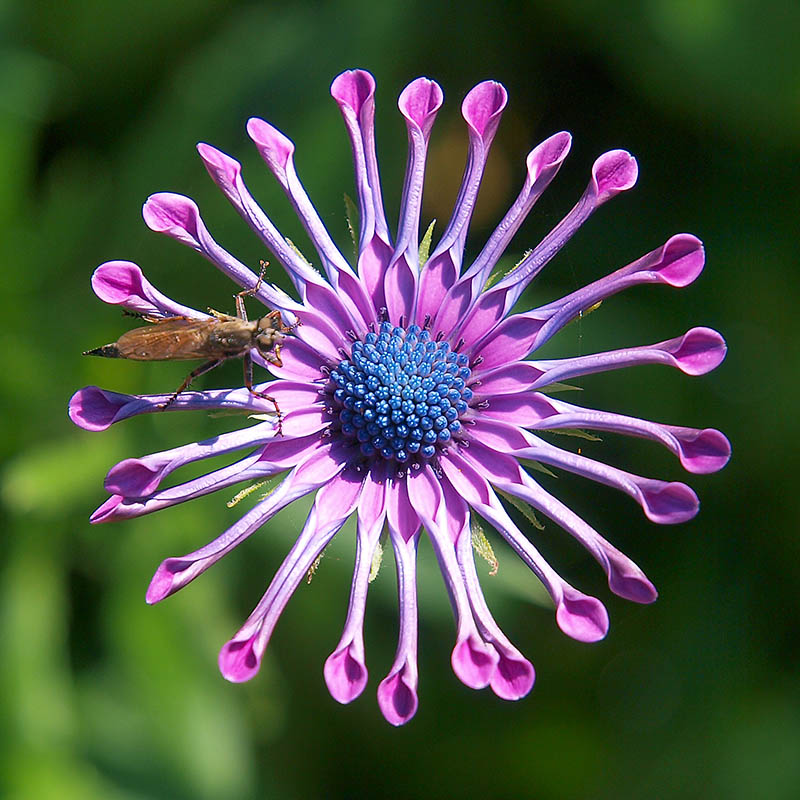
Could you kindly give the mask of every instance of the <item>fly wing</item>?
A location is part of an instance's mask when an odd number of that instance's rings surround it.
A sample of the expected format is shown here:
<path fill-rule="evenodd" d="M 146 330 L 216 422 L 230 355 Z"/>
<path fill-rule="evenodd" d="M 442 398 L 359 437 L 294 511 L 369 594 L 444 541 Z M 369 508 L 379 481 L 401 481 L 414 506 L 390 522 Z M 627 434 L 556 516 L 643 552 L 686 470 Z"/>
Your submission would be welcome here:
<path fill-rule="evenodd" d="M 131 330 L 123 334 L 116 343 L 120 357 L 135 360 L 149 361 L 170 360 L 187 360 L 214 357 L 213 348 L 209 348 L 209 334 L 215 325 L 216 319 L 198 320 L 179 317 L 175 317 L 157 321 L 150 325 Z"/>

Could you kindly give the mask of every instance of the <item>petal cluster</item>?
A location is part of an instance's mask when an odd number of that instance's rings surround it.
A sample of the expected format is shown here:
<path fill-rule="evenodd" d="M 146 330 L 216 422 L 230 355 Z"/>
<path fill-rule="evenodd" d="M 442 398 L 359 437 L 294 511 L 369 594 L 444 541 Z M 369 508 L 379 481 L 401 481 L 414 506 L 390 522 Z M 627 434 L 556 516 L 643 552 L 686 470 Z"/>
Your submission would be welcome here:
<path fill-rule="evenodd" d="M 666 341 L 563 359 L 537 359 L 537 350 L 568 323 L 623 289 L 644 283 L 680 288 L 693 282 L 705 265 L 702 243 L 691 234 L 680 234 L 624 267 L 572 293 L 531 310 L 514 311 L 523 291 L 598 207 L 636 183 L 638 166 L 631 154 L 615 149 L 596 158 L 585 190 L 571 210 L 509 273 L 489 287 L 488 280 L 523 221 L 559 170 L 572 145 L 569 133 L 556 133 L 529 152 L 522 190 L 473 262 L 463 264 L 467 232 L 489 152 L 508 98 L 502 85 L 488 80 L 471 89 L 461 105 L 470 147 L 450 221 L 427 259 L 420 260 L 420 217 L 428 142 L 444 93 L 434 81 L 419 77 L 402 91 L 398 105 L 408 131 L 408 160 L 395 236 L 386 221 L 374 134 L 375 81 L 367 71 L 353 69 L 338 76 L 330 87 L 351 139 L 359 214 L 357 259 L 352 266 L 338 249 L 306 193 L 294 166 L 294 144 L 265 120 L 250 119 L 246 130 L 294 208 L 316 251 L 317 271 L 281 234 L 246 188 L 238 161 L 205 143 L 197 148 L 210 177 L 290 277 L 295 296 L 264 280 L 216 242 L 192 200 L 169 192 L 152 195 L 142 209 L 146 225 L 194 249 L 295 328 L 281 350 L 282 366 L 251 357 L 275 376 L 255 388 L 182 392 L 165 410 L 234 409 L 255 415 L 256 423 L 207 440 L 123 461 L 110 469 L 104 484 L 110 496 L 91 517 L 94 523 L 140 516 L 231 486 L 281 476 L 275 488 L 213 541 L 186 555 L 168 558 L 159 566 L 147 591 L 147 603 L 156 603 L 189 583 L 297 498 L 314 493 L 313 506 L 302 531 L 248 619 L 220 652 L 219 667 L 224 677 L 236 683 L 254 677 L 283 608 L 312 565 L 351 515 L 357 515 L 355 564 L 344 630 L 323 671 L 331 695 L 342 704 L 357 698 L 368 682 L 363 633 L 366 598 L 376 552 L 386 538 L 394 549 L 399 601 L 399 635 L 395 660 L 376 691 L 381 712 L 392 725 L 406 723 L 418 705 L 416 555 L 423 531 L 433 545 L 457 621 L 451 667 L 465 685 L 511 700 L 522 698 L 534 684 L 534 668 L 497 626 L 484 599 L 472 554 L 472 514 L 487 520 L 530 569 L 552 598 L 558 627 L 577 641 L 594 642 L 606 636 L 609 618 L 602 603 L 571 585 L 553 568 L 509 515 L 503 497 L 514 496 L 550 519 L 581 543 L 606 573 L 611 592 L 640 604 L 654 601 L 657 591 L 639 567 L 548 491 L 522 465 L 532 461 L 613 487 L 632 497 L 652 523 L 669 524 L 686 521 L 698 513 L 698 498 L 687 485 L 632 474 L 551 443 L 541 432 L 580 429 L 628 434 L 662 444 L 692 473 L 710 473 L 725 466 L 731 447 L 719 430 L 678 427 L 567 403 L 550 394 L 563 382 L 593 373 L 644 364 L 662 364 L 699 376 L 720 364 L 727 348 L 720 334 L 701 326 Z M 179 316 L 202 319 L 207 315 L 166 298 L 132 262 L 111 261 L 96 268 L 91 284 L 100 299 L 152 318 Z M 78 391 L 69 402 L 70 419 L 88 431 L 100 431 L 132 415 L 163 412 L 171 394 L 133 396 L 90 386 Z M 231 464 L 163 489 L 164 478 L 186 464 L 229 453 Z M 280 427 L 263 393 L 273 397 L 283 413 Z"/>

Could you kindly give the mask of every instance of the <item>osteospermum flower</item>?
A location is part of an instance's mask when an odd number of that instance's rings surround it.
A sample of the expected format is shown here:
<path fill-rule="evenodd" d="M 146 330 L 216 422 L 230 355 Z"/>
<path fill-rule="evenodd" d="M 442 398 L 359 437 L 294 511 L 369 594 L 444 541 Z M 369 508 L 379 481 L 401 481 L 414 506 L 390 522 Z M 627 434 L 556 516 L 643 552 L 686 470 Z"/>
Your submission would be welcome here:
<path fill-rule="evenodd" d="M 234 409 L 256 415 L 256 424 L 200 442 L 120 462 L 105 477 L 110 497 L 90 518 L 97 523 L 144 515 L 233 485 L 286 473 L 275 489 L 212 542 L 186 555 L 164 560 L 147 590 L 147 603 L 160 601 L 192 581 L 295 499 L 317 492 L 305 526 L 246 623 L 221 650 L 218 666 L 229 681 L 244 681 L 255 675 L 278 618 L 294 590 L 351 514 L 358 515 L 355 565 L 344 633 L 323 669 L 329 691 L 342 704 L 356 699 L 368 682 L 362 630 L 370 572 L 385 528 L 394 551 L 399 591 L 399 641 L 393 665 L 378 687 L 378 704 L 390 724 L 405 724 L 417 709 L 417 602 L 414 561 L 423 529 L 431 539 L 455 613 L 457 631 L 451 666 L 469 688 L 490 687 L 501 699 L 521 699 L 534 684 L 534 667 L 503 634 L 485 604 L 473 558 L 471 517 L 475 512 L 492 525 L 541 581 L 554 602 L 558 626 L 569 636 L 588 643 L 605 637 L 609 623 L 604 605 L 562 579 L 513 521 L 497 493 L 518 498 L 554 521 L 585 546 L 607 574 L 611 592 L 635 602 L 652 603 L 657 592 L 640 568 L 540 485 L 521 463 L 531 461 L 575 473 L 630 494 L 653 523 L 679 523 L 698 513 L 698 498 L 687 485 L 637 476 L 559 447 L 540 437 L 540 431 L 578 428 L 623 433 L 660 442 L 692 473 L 714 472 L 727 463 L 731 447 L 720 431 L 671 426 L 575 405 L 549 396 L 548 387 L 587 374 L 641 364 L 667 364 L 693 376 L 707 373 L 721 362 L 727 349 L 719 333 L 701 326 L 668 341 L 572 358 L 537 360 L 534 353 L 569 321 L 620 290 L 641 283 L 686 287 L 705 265 L 701 241 L 682 233 L 628 265 L 564 297 L 534 309 L 512 313 L 523 291 L 596 208 L 637 181 L 637 161 L 623 149 L 606 152 L 595 161 L 585 192 L 560 223 L 507 275 L 487 289 L 487 280 L 521 223 L 558 171 L 570 149 L 571 135 L 558 132 L 534 148 L 526 158 L 527 175 L 519 195 L 472 264 L 462 264 L 466 237 L 486 159 L 508 97 L 502 85 L 488 80 L 471 89 L 461 106 L 470 139 L 467 163 L 451 219 L 434 250 L 420 262 L 419 220 L 428 140 L 444 95 L 436 82 L 420 77 L 404 89 L 398 103 L 408 129 L 409 153 L 397 233 L 393 240 L 385 218 L 373 130 L 375 82 L 369 73 L 358 69 L 338 75 L 330 90 L 342 113 L 352 145 L 360 219 L 357 263 L 354 269 L 337 248 L 305 192 L 294 167 L 292 142 L 263 119 L 250 119 L 247 131 L 286 193 L 317 252 L 326 277 L 317 272 L 278 231 L 247 190 L 237 161 L 205 143 L 197 147 L 208 173 L 290 277 L 298 299 L 267 283 L 213 240 L 193 201 L 177 194 L 154 194 L 143 206 L 146 225 L 193 248 L 290 324 L 301 323 L 283 345 L 280 368 L 252 356 L 278 378 L 257 388 L 275 398 L 283 414 L 280 433 L 272 404 L 244 388 L 181 393 L 167 410 Z M 208 317 L 162 295 L 130 261 L 101 264 L 91 279 L 100 299 L 152 317 Z M 159 411 L 171 395 L 134 396 L 87 386 L 72 397 L 69 416 L 81 427 L 96 432 L 133 415 Z M 242 450 L 247 454 L 228 466 L 168 488 L 159 488 L 173 471 L 190 462 Z"/>

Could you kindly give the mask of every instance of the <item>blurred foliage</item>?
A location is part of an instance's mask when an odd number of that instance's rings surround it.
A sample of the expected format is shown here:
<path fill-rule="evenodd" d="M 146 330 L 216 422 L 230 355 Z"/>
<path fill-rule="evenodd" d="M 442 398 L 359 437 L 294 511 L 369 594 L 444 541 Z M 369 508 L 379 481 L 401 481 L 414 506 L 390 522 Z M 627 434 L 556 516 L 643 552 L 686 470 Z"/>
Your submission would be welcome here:
<path fill-rule="evenodd" d="M 800 6 L 792 0 L 587 0 L 442 3 L 418 0 L 269 3 L 205 0 L 119 4 L 91 0 L 6 2 L 0 2 L 0 250 L 3 266 L 0 388 L 3 406 L 0 485 L 4 524 L 0 578 L 0 797 L 46 799 L 392 797 L 668 798 L 795 798 L 800 793 L 798 683 L 797 412 L 797 222 L 800 205 Z M 249 115 L 265 116 L 296 141 L 298 170 L 335 238 L 350 253 L 343 193 L 353 193 L 349 146 L 326 86 L 340 70 L 366 66 L 378 78 L 378 143 L 389 216 L 396 218 L 405 156 L 405 133 L 394 104 L 401 87 L 421 73 L 438 79 L 448 95 L 432 143 L 423 224 L 447 221 L 467 151 L 457 103 L 470 86 L 489 76 L 504 82 L 511 97 L 483 186 L 471 248 L 478 249 L 522 181 L 524 155 L 535 142 L 562 128 L 576 136 L 572 156 L 517 238 L 511 263 L 572 204 L 597 153 L 625 146 L 640 159 L 640 185 L 592 219 L 531 290 L 529 300 L 554 298 L 650 250 L 681 229 L 703 236 L 709 267 L 696 285 L 680 293 L 653 287 L 615 298 L 553 342 L 553 352 L 564 355 L 661 340 L 701 323 L 725 332 L 731 355 L 715 374 L 695 381 L 655 367 L 585 379 L 583 403 L 679 424 L 720 427 L 732 438 L 735 459 L 721 475 L 691 477 L 705 504 L 697 520 L 672 530 L 656 529 L 611 491 L 560 475 L 555 491 L 644 567 L 662 592 L 657 605 L 640 609 L 608 597 L 592 561 L 551 525 L 530 533 L 569 578 L 608 600 L 613 625 L 607 641 L 592 647 L 565 640 L 509 552 L 493 541 L 500 571 L 485 587 L 498 619 L 539 670 L 533 695 L 514 705 L 460 687 L 448 668 L 453 624 L 430 548 L 422 548 L 420 712 L 402 731 L 385 725 L 374 702 L 375 683 L 391 662 L 396 626 L 391 558 L 373 585 L 367 628 L 371 688 L 351 707 L 339 707 L 326 693 L 320 669 L 344 621 L 353 537 L 345 531 L 286 610 L 258 679 L 239 687 L 224 682 L 216 670 L 216 653 L 256 601 L 303 521 L 304 507 L 291 508 L 184 592 L 152 609 L 143 603 L 150 574 L 162 558 L 197 548 L 237 517 L 218 496 L 116 526 L 90 528 L 86 517 L 102 501 L 103 472 L 120 458 L 165 449 L 233 427 L 230 421 L 173 414 L 132 420 L 101 435 L 75 430 L 66 419 L 65 404 L 75 388 L 94 382 L 119 391 L 161 391 L 180 382 L 183 367 L 82 360 L 80 351 L 116 338 L 127 322 L 92 296 L 87 280 L 95 265 L 115 257 L 135 260 L 164 292 L 192 305 L 224 308 L 232 288 L 194 254 L 146 231 L 138 210 L 149 193 L 169 189 L 193 196 L 219 240 L 249 263 L 265 255 L 206 177 L 192 147 L 208 140 L 242 160 L 252 189 L 284 233 L 305 247 L 302 229 L 243 134 Z M 585 452 L 644 474 L 678 478 L 679 467 L 650 444 L 606 438 L 580 443 Z M 238 366 L 209 374 L 206 386 L 238 382 Z"/>

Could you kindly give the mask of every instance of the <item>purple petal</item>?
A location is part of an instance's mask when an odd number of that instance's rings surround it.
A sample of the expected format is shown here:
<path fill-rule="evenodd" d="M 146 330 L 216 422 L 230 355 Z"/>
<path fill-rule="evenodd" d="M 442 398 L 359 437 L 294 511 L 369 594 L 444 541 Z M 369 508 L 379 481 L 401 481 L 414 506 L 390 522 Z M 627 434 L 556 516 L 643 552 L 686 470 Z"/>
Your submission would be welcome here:
<path fill-rule="evenodd" d="M 408 125 L 416 130 L 423 139 L 428 139 L 437 114 L 443 102 L 443 93 L 440 86 L 436 82 L 424 77 L 420 77 L 411 82 L 401 93 L 398 102 L 398 106 Z"/>
<path fill-rule="evenodd" d="M 570 637 L 583 642 L 594 642 L 603 639 L 608 632 L 609 622 L 607 611 L 602 603 L 595 598 L 588 596 L 569 586 L 565 586 L 563 596 L 557 605 L 556 616 L 557 622 L 562 631 Z"/>
<path fill-rule="evenodd" d="M 500 660 L 497 665 L 490 685 L 494 693 L 501 699 L 512 701 L 518 700 L 527 695 L 533 687 L 535 680 L 535 671 L 532 664 L 514 648 L 510 650 L 506 649 L 499 651 Z M 493 643 L 496 649 L 497 644 Z"/>
<path fill-rule="evenodd" d="M 389 320 L 396 324 L 411 318 L 417 293 L 418 257 L 415 252 L 414 240 L 417 240 L 416 248 L 418 248 L 418 237 L 414 235 L 403 251 L 395 254 L 386 270 L 383 287 L 386 307 L 388 311 Z"/>
<path fill-rule="evenodd" d="M 356 69 L 345 71 L 335 78 L 331 86 L 331 94 L 339 106 L 350 135 L 354 151 L 358 150 L 359 156 L 356 160 L 356 177 L 370 193 L 364 192 L 363 203 L 371 209 L 377 232 L 382 235 L 388 234 L 383 208 L 374 137 L 375 82 L 373 76 L 365 70 Z"/>
<path fill-rule="evenodd" d="M 388 242 L 380 238 L 377 234 L 373 234 L 366 243 L 359 247 L 358 266 L 358 273 L 363 282 L 375 308 L 379 310 L 386 307 L 386 299 L 384 287 L 385 274 L 393 253 L 393 248 Z M 362 216 L 362 231 L 364 225 Z"/>
<path fill-rule="evenodd" d="M 445 477 L 442 487 L 448 512 L 452 518 L 453 529 L 460 531 L 456 543 L 456 555 L 465 583 L 470 605 L 479 631 L 483 640 L 492 645 L 499 659 L 491 677 L 490 686 L 498 697 L 509 700 L 516 700 L 526 695 L 532 688 L 535 678 L 535 672 L 532 665 L 507 639 L 494 620 L 486 604 L 476 572 L 473 554 L 468 505 Z"/>
<path fill-rule="evenodd" d="M 407 482 L 409 498 L 430 536 L 457 620 L 457 640 L 451 659 L 454 672 L 463 683 L 471 688 L 480 689 L 490 684 L 498 658 L 496 651 L 481 638 L 472 615 L 465 583 L 455 556 L 454 543 L 461 530 L 450 529 L 441 486 L 430 466 L 424 466 L 409 476 Z"/>
<path fill-rule="evenodd" d="M 204 409 L 228 409 L 259 413 L 274 414 L 274 405 L 267 400 L 252 394 L 246 388 L 236 389 L 210 390 L 202 392 L 183 392 L 166 408 L 165 404 L 172 398 L 172 394 L 148 395 L 139 396 L 116 393 L 93 386 L 87 386 L 75 393 L 69 402 L 69 416 L 76 425 L 90 431 L 101 431 L 120 421 L 139 414 Z M 279 388 L 275 397 L 280 405 L 280 395 L 284 394 L 287 399 L 287 408 L 301 400 L 301 407 L 286 414 L 282 422 L 284 436 L 302 436 L 314 430 L 319 430 L 330 421 L 322 405 L 311 405 L 320 400 L 316 388 L 296 383 L 296 388 L 290 391 Z"/>
<path fill-rule="evenodd" d="M 218 659 L 219 669 L 224 678 L 231 682 L 237 683 L 249 680 L 257 673 L 260 667 L 261 654 L 257 650 L 257 645 L 260 629 L 246 639 L 242 640 L 233 640 L 225 644 L 220 652 Z"/>
<path fill-rule="evenodd" d="M 526 157 L 526 178 L 522 189 L 516 200 L 493 233 L 478 257 L 465 273 L 464 278 L 474 279 L 473 286 L 476 295 L 531 209 L 559 171 L 571 148 L 572 138 L 568 132 L 559 132 L 540 143 Z"/>
<path fill-rule="evenodd" d="M 317 351 L 296 337 L 292 336 L 285 339 L 281 348 L 281 356 L 284 363 L 280 366 L 270 365 L 269 370 L 277 377 L 283 379 L 312 382 L 321 380 L 322 376 L 321 368 L 330 364 Z"/>
<path fill-rule="evenodd" d="M 495 135 L 502 113 L 507 103 L 507 93 L 502 84 L 494 81 L 484 81 L 474 87 L 466 96 L 462 104 L 462 114 L 470 129 L 470 133 L 484 142 L 484 146 L 488 148 Z"/>
<path fill-rule="evenodd" d="M 491 683 L 499 658 L 493 647 L 483 641 L 476 631 L 459 638 L 452 652 L 451 663 L 454 672 L 460 681 L 468 687 L 476 690 L 483 689 Z"/>
<path fill-rule="evenodd" d="M 560 449 L 534 436 L 506 424 L 480 418 L 471 429 L 477 441 L 491 448 L 497 449 L 498 440 L 508 442 L 509 437 L 513 437 L 517 446 L 509 448 L 505 446 L 502 451 L 519 458 L 526 458 L 563 469 L 623 491 L 639 503 L 649 520 L 661 524 L 676 524 L 693 518 L 699 510 L 699 502 L 695 493 L 687 485 L 677 482 L 667 482 L 646 478 L 619 470 L 606 464 Z M 527 442 L 527 446 L 518 446 L 518 438 L 521 434 Z"/>
<path fill-rule="evenodd" d="M 106 503 L 91 516 L 90 521 L 97 523 L 115 521 L 144 515 L 200 497 L 238 483 L 260 481 L 290 468 L 304 459 L 306 455 L 318 449 L 328 454 L 330 447 L 321 444 L 319 434 L 315 433 L 298 439 L 284 439 L 265 445 L 238 461 L 189 481 L 153 493 L 144 497 L 123 497 L 115 495 L 118 499 L 115 503 Z M 342 463 L 344 454 L 337 449 L 334 458 L 337 464 Z"/>
<path fill-rule="evenodd" d="M 416 666 L 406 661 L 395 667 L 379 685 L 377 695 L 379 707 L 385 719 L 394 726 L 400 726 L 405 724 L 415 715 L 418 706 Z"/>
<path fill-rule="evenodd" d="M 528 390 L 545 373 L 544 369 L 537 367 L 533 361 L 523 361 L 521 362 L 513 362 L 487 373 L 482 373 L 479 379 L 469 381 L 469 386 L 475 394 L 484 397 L 497 399 L 498 395 L 514 394 Z"/>
<path fill-rule="evenodd" d="M 433 328 L 434 333 L 442 331 L 447 337 L 453 332 L 482 289 L 489 275 L 531 209 L 560 169 L 561 165 L 568 154 L 571 144 L 571 134 L 561 132 L 544 141 L 531 151 L 526 159 L 527 173 L 525 182 L 519 196 L 489 239 L 477 259 L 449 291 L 437 314 Z"/>
<path fill-rule="evenodd" d="M 462 105 L 462 113 L 468 125 L 469 135 L 469 148 L 467 162 L 458 195 L 450 221 L 440 241 L 422 270 L 418 295 L 416 317 L 418 323 L 423 324 L 426 317 L 434 317 L 439 310 L 448 291 L 452 287 L 460 273 L 466 236 L 489 151 L 507 100 L 507 94 L 503 86 L 493 81 L 485 81 L 473 88 L 466 97 Z"/>
<path fill-rule="evenodd" d="M 140 268 L 131 261 L 109 261 L 99 266 L 92 275 L 91 284 L 96 295 L 106 303 L 121 306 L 130 311 L 148 316 L 184 316 L 194 318 L 205 318 L 207 315 L 171 300 L 156 289 L 144 276 Z"/>
<path fill-rule="evenodd" d="M 599 206 L 618 193 L 633 187 L 639 172 L 635 159 L 624 150 L 615 150 L 600 156 L 594 163 L 590 182 L 577 204 L 513 271 L 480 297 L 462 325 L 460 331 L 468 346 L 478 341 L 488 334 L 509 312 L 527 286 L 541 270 L 570 239 L 578 229 Z"/>
<path fill-rule="evenodd" d="M 559 576 L 512 521 L 483 476 L 488 473 L 492 482 L 502 484 L 519 479 L 521 471 L 515 459 L 481 448 L 481 462 L 472 459 L 471 447 L 460 454 L 451 451 L 439 461 L 446 476 L 458 493 L 477 511 L 495 527 L 540 580 L 551 596 L 557 608 L 557 622 L 564 632 L 582 641 L 595 641 L 591 637 L 603 630 L 603 619 L 607 630 L 607 616 L 600 601 L 582 594 Z"/>
<path fill-rule="evenodd" d="M 500 323 L 475 349 L 475 355 L 492 364 L 497 364 L 497 351 L 506 347 L 509 341 L 515 340 L 514 351 L 508 358 L 522 358 L 541 346 L 568 323 L 600 301 L 631 286 L 642 284 L 662 283 L 675 287 L 683 287 L 692 282 L 701 272 L 704 264 L 704 252 L 700 240 L 688 234 L 680 234 L 672 237 L 667 243 L 607 277 L 591 284 L 555 302 L 529 312 L 512 316 Z"/>
<path fill-rule="evenodd" d="M 104 487 L 108 492 L 129 497 L 142 497 L 155 491 L 164 478 L 180 466 L 240 449 L 265 443 L 276 436 L 275 426 L 271 423 L 261 423 L 244 429 L 216 436 L 210 439 L 139 458 L 128 458 L 115 465 L 108 473 L 104 482 Z"/>
<path fill-rule="evenodd" d="M 247 132 L 258 148 L 259 152 L 268 165 L 286 193 L 318 253 L 330 281 L 335 289 L 340 290 L 341 299 L 346 305 L 358 326 L 365 329 L 369 322 L 376 320 L 375 310 L 362 285 L 343 256 L 334 243 L 296 174 L 293 157 L 295 144 L 270 124 L 258 118 L 251 118 L 247 124 Z"/>
<path fill-rule="evenodd" d="M 637 436 L 661 443 L 677 456 L 686 470 L 693 473 L 709 473 L 723 468 L 731 456 L 730 443 L 722 433 L 714 429 L 697 429 L 665 425 L 622 415 L 583 408 L 533 392 L 522 392 L 518 394 L 492 398 L 488 409 L 483 412 L 486 416 L 533 429 L 587 428 Z"/>
<path fill-rule="evenodd" d="M 392 253 L 389 232 L 385 219 L 375 147 L 374 124 L 374 104 L 375 79 L 365 70 L 349 70 L 339 75 L 332 83 L 331 92 L 341 111 L 350 137 L 354 159 L 356 186 L 360 211 L 358 271 L 377 309 L 386 305 L 383 291 L 384 275 Z"/>
<path fill-rule="evenodd" d="M 234 682 L 248 681 L 258 670 L 262 657 L 279 617 L 294 592 L 320 553 L 340 529 L 357 504 L 362 482 L 339 474 L 319 490 L 305 527 L 277 572 L 264 596 L 240 630 L 222 649 L 219 656 L 219 666 L 223 677 Z"/>
<path fill-rule="evenodd" d="M 396 531 L 407 543 L 418 533 L 421 523 L 417 512 L 409 499 L 406 481 L 402 479 L 394 479 L 387 489 L 386 499 L 387 519 L 390 529 Z"/>
<path fill-rule="evenodd" d="M 377 693 L 379 706 L 384 717 L 393 725 L 398 726 L 406 723 L 416 712 L 418 703 L 417 694 L 417 622 L 416 565 L 417 537 L 406 538 L 393 524 L 391 515 L 387 515 L 397 571 L 399 603 L 399 630 L 397 651 L 390 673 L 379 685 Z M 397 483 L 387 491 L 387 502 L 396 492 Z"/>
<path fill-rule="evenodd" d="M 321 278 L 288 243 L 250 194 L 241 176 L 241 163 L 208 144 L 200 143 L 196 148 L 210 176 L 243 219 L 259 237 L 286 270 L 296 287 L 301 291 L 307 282 L 321 282 Z M 249 287 L 256 281 L 241 284 Z"/>
<path fill-rule="evenodd" d="M 533 344 L 537 339 L 543 326 L 542 320 L 538 319 L 535 313 L 513 315 L 496 326 L 472 354 L 473 359 L 483 359 L 480 365 L 481 371 L 489 371 L 497 367 L 504 366 L 512 361 L 517 361 L 526 357 L 531 351 Z"/>
<path fill-rule="evenodd" d="M 95 386 L 87 386 L 77 391 L 69 401 L 68 414 L 73 423 L 88 431 L 100 431 L 105 430 L 117 421 L 117 417 L 120 412 L 133 398 L 128 395 L 103 390 Z"/>
<path fill-rule="evenodd" d="M 441 90 L 436 83 L 421 77 L 408 86 L 401 95 L 398 104 L 401 112 L 405 118 L 408 134 L 408 157 L 400 209 L 397 243 L 384 279 L 384 296 L 390 319 L 398 323 L 402 317 L 410 322 L 417 297 L 417 284 L 419 240 L 419 223 L 428 143 L 431 129 L 443 98 Z"/>
<path fill-rule="evenodd" d="M 259 467 L 265 467 L 269 464 L 287 469 L 300 463 L 309 449 L 319 443 L 318 430 L 305 435 L 292 437 L 283 435 L 278 437 L 273 423 L 261 423 L 243 429 L 218 435 L 208 440 L 137 458 L 126 459 L 114 466 L 107 475 L 104 485 L 107 491 L 130 498 L 141 498 L 154 492 L 165 477 L 183 465 L 248 447 L 263 445 L 258 460 Z"/>
<path fill-rule="evenodd" d="M 142 211 L 145 222 L 151 230 L 167 235 L 197 251 L 240 286 L 248 288 L 254 287 L 258 277 L 245 265 L 219 246 L 211 236 L 202 220 L 198 207 L 190 198 L 171 193 L 158 193 L 150 196 L 144 205 Z"/>
<path fill-rule="evenodd" d="M 326 684 L 331 695 L 337 702 L 344 704 L 350 703 L 362 693 L 368 680 L 368 674 L 363 655 L 363 645 L 359 647 L 359 643 L 351 642 L 344 647 L 335 651 L 326 660 L 324 667 L 324 676 Z"/>
<path fill-rule="evenodd" d="M 724 339 L 716 332 L 708 328 L 692 328 L 683 336 L 655 344 L 617 350 L 585 356 L 563 359 L 530 362 L 543 372 L 542 376 L 531 384 L 529 388 L 535 389 L 579 376 L 627 367 L 649 364 L 662 364 L 674 367 L 691 376 L 702 375 L 716 368 L 724 359 L 727 349 Z M 477 370 L 473 377 L 484 380 L 484 376 Z"/>
<path fill-rule="evenodd" d="M 366 684 L 368 675 L 364 659 L 363 624 L 372 560 L 384 526 L 386 478 L 378 468 L 375 475 L 372 470 L 365 480 L 358 506 L 358 527 L 356 556 L 347 617 L 343 633 L 336 649 L 326 661 L 324 671 L 326 683 L 332 696 L 340 703 L 348 703 L 360 695 Z"/>
<path fill-rule="evenodd" d="M 217 538 L 203 547 L 184 556 L 165 559 L 154 574 L 146 595 L 147 602 L 153 604 L 178 591 L 250 536 L 278 512 L 299 498 L 331 482 L 341 471 L 343 464 L 341 458 L 331 457 L 331 448 L 318 445 L 297 456 L 301 461 L 285 479 L 266 497 Z M 287 465 L 280 465 L 283 470 Z"/>
<path fill-rule="evenodd" d="M 606 572 L 611 590 L 618 595 L 638 603 L 651 603 L 657 598 L 657 591 L 638 566 L 610 544 L 583 520 L 566 506 L 548 493 L 522 469 L 515 477 L 510 469 L 502 476 L 496 469 L 489 478 L 499 489 L 522 499 L 555 521 L 585 547 Z M 473 455 L 481 462 L 497 461 L 495 454 L 485 452 L 481 446 L 475 445 Z"/>

